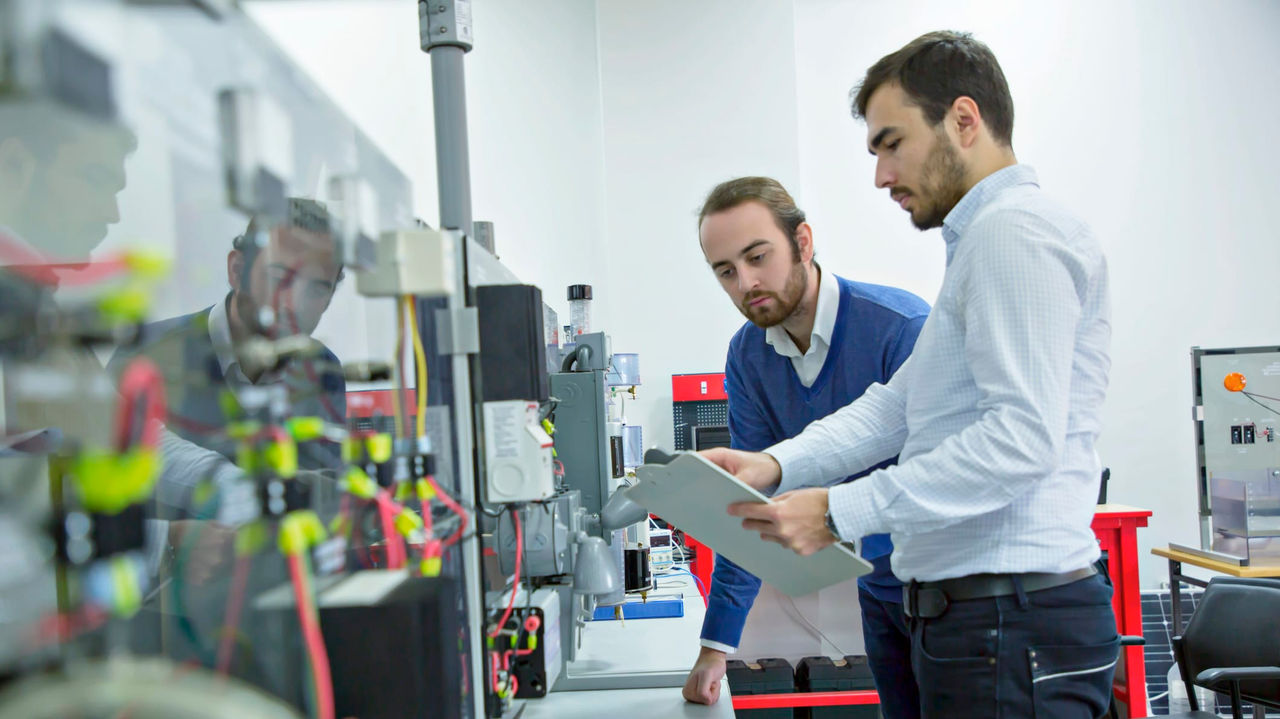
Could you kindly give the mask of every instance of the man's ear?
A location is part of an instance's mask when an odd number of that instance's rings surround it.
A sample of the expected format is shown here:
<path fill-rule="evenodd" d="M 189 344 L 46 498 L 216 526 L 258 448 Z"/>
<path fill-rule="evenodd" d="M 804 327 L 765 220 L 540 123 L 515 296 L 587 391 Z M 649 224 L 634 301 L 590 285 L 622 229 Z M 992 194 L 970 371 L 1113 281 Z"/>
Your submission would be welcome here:
<path fill-rule="evenodd" d="M 966 149 L 972 147 L 978 136 L 983 126 L 983 120 L 977 103 L 971 98 L 967 96 L 960 96 L 954 101 L 946 119 L 949 124 L 956 134 L 956 141 L 959 146 Z"/>
<path fill-rule="evenodd" d="M 796 241 L 799 250 L 801 262 L 808 263 L 812 261 L 815 253 L 813 233 L 811 226 L 807 222 L 803 222 L 796 228 Z"/>
<path fill-rule="evenodd" d="M 233 291 L 241 291 L 240 283 L 244 275 L 245 258 L 243 252 L 233 249 L 228 253 L 227 260 L 227 264 L 228 282 Z"/>

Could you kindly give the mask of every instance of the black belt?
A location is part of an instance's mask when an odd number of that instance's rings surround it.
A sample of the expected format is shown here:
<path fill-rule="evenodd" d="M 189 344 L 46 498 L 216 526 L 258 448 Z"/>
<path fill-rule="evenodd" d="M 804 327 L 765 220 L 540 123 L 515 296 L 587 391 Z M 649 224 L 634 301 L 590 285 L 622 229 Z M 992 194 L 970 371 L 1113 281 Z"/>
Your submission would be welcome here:
<path fill-rule="evenodd" d="M 1028 593 L 1061 586 L 1093 576 L 1098 572 L 1094 564 L 1084 568 L 1063 573 L 979 574 L 931 582 L 911 581 L 903 587 L 904 609 L 905 616 L 932 619 L 943 616 L 951 602 L 1014 595 L 1019 591 L 1014 579 L 1024 592 Z"/>

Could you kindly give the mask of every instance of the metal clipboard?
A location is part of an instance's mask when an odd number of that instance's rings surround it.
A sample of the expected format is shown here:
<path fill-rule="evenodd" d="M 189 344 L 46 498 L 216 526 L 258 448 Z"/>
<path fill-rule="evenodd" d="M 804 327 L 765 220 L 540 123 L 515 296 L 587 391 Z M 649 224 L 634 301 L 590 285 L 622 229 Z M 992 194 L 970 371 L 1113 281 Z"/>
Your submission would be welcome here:
<path fill-rule="evenodd" d="M 845 544 L 834 544 L 806 558 L 777 544 L 763 540 L 757 532 L 742 529 L 740 518 L 729 515 L 725 507 L 735 502 L 770 502 L 770 499 L 696 453 L 684 452 L 672 456 L 651 450 L 645 455 L 646 463 L 636 469 L 637 483 L 626 490 L 628 498 L 677 527 L 787 595 L 802 596 L 871 572 L 872 565 L 859 557 Z"/>

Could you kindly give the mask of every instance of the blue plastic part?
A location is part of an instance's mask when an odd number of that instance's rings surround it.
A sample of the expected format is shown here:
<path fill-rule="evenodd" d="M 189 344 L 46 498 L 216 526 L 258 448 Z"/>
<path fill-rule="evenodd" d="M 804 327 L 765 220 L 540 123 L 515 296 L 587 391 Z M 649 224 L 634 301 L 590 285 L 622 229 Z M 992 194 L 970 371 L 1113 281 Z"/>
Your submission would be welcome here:
<path fill-rule="evenodd" d="M 665 599 L 646 602 L 628 602 L 622 605 L 623 611 L 624 620 L 670 617 L 682 617 L 684 613 L 684 600 L 672 599 Z M 615 607 L 596 607 L 593 617 L 593 621 L 615 620 Z"/>

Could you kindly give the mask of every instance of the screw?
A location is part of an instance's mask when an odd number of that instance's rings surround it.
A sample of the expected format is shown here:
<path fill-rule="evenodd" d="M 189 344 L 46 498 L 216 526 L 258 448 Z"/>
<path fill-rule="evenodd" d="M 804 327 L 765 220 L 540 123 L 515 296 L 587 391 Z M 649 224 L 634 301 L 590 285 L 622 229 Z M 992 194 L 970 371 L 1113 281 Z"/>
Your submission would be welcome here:
<path fill-rule="evenodd" d="M 446 34 L 448 31 L 447 27 L 443 26 L 442 26 L 437 29 L 438 34 Z"/>

